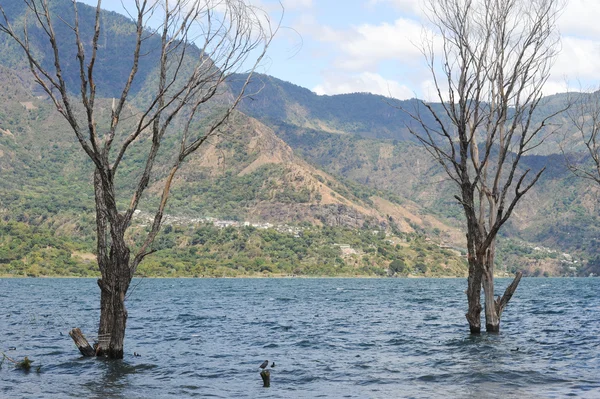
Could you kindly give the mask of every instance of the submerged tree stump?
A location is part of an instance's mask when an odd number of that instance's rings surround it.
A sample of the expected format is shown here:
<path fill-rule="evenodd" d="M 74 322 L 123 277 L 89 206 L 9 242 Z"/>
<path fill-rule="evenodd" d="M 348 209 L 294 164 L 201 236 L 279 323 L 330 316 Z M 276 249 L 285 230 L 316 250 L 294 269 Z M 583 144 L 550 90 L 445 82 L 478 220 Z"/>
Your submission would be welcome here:
<path fill-rule="evenodd" d="M 89 343 L 79 328 L 74 328 L 69 332 L 69 336 L 71 337 L 83 356 L 86 357 L 92 357 L 96 356 L 95 350 L 91 347 Z"/>
<path fill-rule="evenodd" d="M 261 371 L 260 375 L 263 381 L 263 387 L 270 387 L 270 371 L 268 370 L 265 370 Z"/>

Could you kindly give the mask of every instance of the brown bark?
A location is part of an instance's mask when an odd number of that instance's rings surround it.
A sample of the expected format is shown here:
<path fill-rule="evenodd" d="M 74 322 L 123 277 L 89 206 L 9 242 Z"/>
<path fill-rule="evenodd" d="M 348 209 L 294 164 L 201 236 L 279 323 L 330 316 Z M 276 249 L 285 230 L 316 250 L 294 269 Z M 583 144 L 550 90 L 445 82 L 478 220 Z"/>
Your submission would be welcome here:
<path fill-rule="evenodd" d="M 101 312 L 98 333 L 98 345 L 95 352 L 99 356 L 105 356 L 118 359 L 123 358 L 123 352 L 127 315 L 125 300 L 126 294 L 133 276 L 130 263 L 130 250 L 124 238 L 128 224 L 124 223 L 123 217 L 119 213 L 114 202 L 114 187 L 111 180 L 111 174 L 96 169 L 94 180 L 96 201 L 97 247 L 97 258 L 102 277 L 98 281 L 100 292 Z"/>
<path fill-rule="evenodd" d="M 268 370 L 265 370 L 261 371 L 260 375 L 263 381 L 263 387 L 270 387 L 270 371 Z"/>
<path fill-rule="evenodd" d="M 492 273 L 488 268 L 483 274 L 483 285 L 485 301 L 485 308 L 486 330 L 488 332 L 499 332 L 500 326 L 500 320 L 498 316 L 495 304 L 494 295 L 494 278 Z"/>
<path fill-rule="evenodd" d="M 502 314 L 504 309 L 512 297 L 517 288 L 522 276 L 522 272 L 518 271 L 513 281 L 506 289 L 502 297 L 498 298 L 495 303 L 497 313 L 499 318 L 500 318 Z"/>
<path fill-rule="evenodd" d="M 102 278 L 98 280 L 98 284 L 101 290 L 101 310 L 98 334 L 99 339 L 97 353 L 100 356 L 107 356 L 110 358 L 123 358 L 124 339 L 128 314 L 125 305 L 125 299 L 130 283 L 132 277 L 129 271 L 129 257 L 128 250 L 126 255 L 117 258 L 114 263 L 110 263 Z"/>
<path fill-rule="evenodd" d="M 502 296 L 494 300 L 494 279 L 488 270 L 484 275 L 483 282 L 485 297 L 486 332 L 497 333 L 500 331 L 500 322 L 503 311 L 512 297 L 517 288 L 522 276 L 522 272 L 518 272 L 515 277 Z"/>
<path fill-rule="evenodd" d="M 479 268 L 472 260 L 469 264 L 469 272 L 467 293 L 468 305 L 468 312 L 465 314 L 469 324 L 471 334 L 479 334 L 481 331 L 481 318 L 480 316 L 482 308 L 480 303 L 481 293 L 481 274 L 477 271 Z"/>
<path fill-rule="evenodd" d="M 87 340 L 79 328 L 74 328 L 69 332 L 69 336 L 71 337 L 83 356 L 88 357 L 92 357 L 96 356 L 96 353 Z"/>

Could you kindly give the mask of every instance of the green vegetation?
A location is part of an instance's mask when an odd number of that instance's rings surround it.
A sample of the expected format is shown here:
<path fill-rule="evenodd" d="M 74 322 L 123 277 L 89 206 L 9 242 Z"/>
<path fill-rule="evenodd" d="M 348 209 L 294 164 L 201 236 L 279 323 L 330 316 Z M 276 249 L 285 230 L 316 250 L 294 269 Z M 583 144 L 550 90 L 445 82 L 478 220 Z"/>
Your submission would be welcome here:
<path fill-rule="evenodd" d="M 0 222 L 0 275 L 28 276 L 32 277 L 45 276 L 96 276 L 97 272 L 95 264 L 77 257 L 77 253 L 90 250 L 90 244 L 76 243 L 71 239 L 56 234 L 48 228 L 30 225 L 18 222 Z"/>
<path fill-rule="evenodd" d="M 140 267 L 140 272 L 151 276 L 247 276 L 267 274 L 335 276 L 369 275 L 374 276 L 387 276 L 390 263 L 400 261 L 404 263 L 403 274 L 408 275 L 433 276 L 461 276 L 465 274 L 466 263 L 461 257 L 447 253 L 418 236 L 414 236 L 410 243 L 393 243 L 404 239 L 397 237 L 386 237 L 385 233 L 364 229 L 350 229 L 327 227 L 316 227 L 304 228 L 297 233 L 279 232 L 274 229 L 259 229 L 251 227 L 219 229 L 211 225 L 203 225 L 197 228 L 188 230 L 182 227 L 174 227 L 162 236 L 160 249 Z M 426 269 L 419 269 L 418 264 L 428 264 Z"/>
<path fill-rule="evenodd" d="M 214 180 L 207 172 L 204 176 L 200 171 L 184 185 L 177 185 L 173 191 L 170 200 L 170 208 L 183 213 L 214 217 L 232 220 L 244 220 L 247 210 L 263 201 L 270 201 L 284 204 L 301 203 L 307 203 L 316 197 L 316 192 L 312 191 L 305 187 L 296 188 L 286 176 L 289 171 L 286 167 L 278 164 L 266 164 L 251 173 L 240 175 L 228 171 Z"/>
<path fill-rule="evenodd" d="M 391 237 L 382 232 L 368 229 L 349 229 L 328 227 L 300 226 L 292 228 L 292 232 L 250 227 L 235 227 L 219 228 L 208 223 L 195 226 L 166 226 L 155 246 L 156 252 L 147 258 L 138 270 L 140 275 L 158 277 L 191 277 L 288 275 L 311 276 L 385 276 L 389 275 L 416 276 L 464 276 L 466 269 L 465 259 L 440 248 L 418 235 Z M 34 227 L 18 222 L 2 222 L 0 226 L 0 275 L 29 276 L 96 276 L 95 263 L 91 255 L 91 242 L 76 243 L 43 227 Z M 140 226 L 133 229 L 139 231 L 145 227 Z"/>
<path fill-rule="evenodd" d="M 13 364 L 15 369 L 22 370 L 26 372 L 29 372 L 32 366 L 33 360 L 30 360 L 26 355 L 22 361 L 18 361 L 11 358 L 1 351 L 2 358 L 0 361 L 0 370 L 6 360 Z M 41 366 L 37 366 L 35 369 L 38 374 L 41 370 Z"/>

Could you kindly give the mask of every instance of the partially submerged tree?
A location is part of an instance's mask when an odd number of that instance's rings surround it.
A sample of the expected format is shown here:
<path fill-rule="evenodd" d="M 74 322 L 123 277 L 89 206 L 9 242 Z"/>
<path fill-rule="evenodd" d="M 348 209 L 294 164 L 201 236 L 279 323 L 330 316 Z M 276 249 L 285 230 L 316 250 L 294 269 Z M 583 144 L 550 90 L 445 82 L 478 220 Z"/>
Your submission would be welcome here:
<path fill-rule="evenodd" d="M 88 27 L 80 25 L 79 4 L 72 0 L 72 16 L 55 15 L 49 0 L 22 0 L 27 8 L 27 20 L 15 22 L 2 8 L 0 31 L 12 38 L 24 51 L 35 79 L 70 126 L 83 150 L 93 163 L 97 237 L 97 259 L 102 278 L 97 281 L 101 291 L 101 311 L 96 354 L 122 359 L 127 315 L 125 300 L 132 278 L 143 259 L 152 252 L 152 245 L 160 229 L 174 176 L 188 157 L 192 154 L 224 125 L 241 99 L 251 74 L 263 58 L 277 27 L 272 27 L 267 14 L 241 0 L 135 0 L 135 7 L 128 11 L 135 24 L 133 53 L 121 55 L 131 66 L 118 97 L 113 99 L 109 122 L 102 123 L 102 110 L 97 97 L 96 76 L 103 22 L 101 0 L 97 2 L 92 36 L 83 34 Z M 132 222 L 132 218 L 149 183 L 156 175 L 156 162 L 160 147 L 167 136 L 176 137 L 171 164 L 163 182 L 160 198 L 150 229 L 141 246 L 134 248 L 126 241 L 126 233 Z M 140 142 L 145 143 L 145 156 L 131 196 L 125 206 L 119 206 L 116 184 L 122 162 L 132 147 Z M 131 88 L 138 77 L 138 69 L 148 51 L 155 52 L 156 81 L 147 84 L 144 99 L 133 102 Z M 40 29 L 51 46 L 51 63 L 44 63 L 30 41 L 30 29 Z M 238 93 L 227 93 L 227 78 L 240 71 L 251 72 Z M 76 58 L 79 80 L 75 87 L 69 85 L 63 67 Z M 56 32 L 59 25 L 71 32 L 70 38 L 60 37 Z M 143 47 L 152 37 L 157 44 L 150 49 Z M 208 102 L 219 101 L 218 108 Z M 127 115 L 134 108 L 138 111 Z"/>
<path fill-rule="evenodd" d="M 543 88 L 558 50 L 559 37 L 556 31 L 557 0 L 429 0 L 429 16 L 437 35 L 424 43 L 423 51 L 435 84 L 436 101 L 441 102 L 440 106 L 422 100 L 414 110 L 405 110 L 414 121 L 408 128 L 442 167 L 458 190 L 456 197 L 466 216 L 469 273 L 467 290 L 468 306 L 467 318 L 471 333 L 479 333 L 481 329 L 481 288 L 484 288 L 486 328 L 487 332 L 498 332 L 502 313 L 516 289 L 521 277 L 520 271 L 501 297 L 494 298 L 494 263 L 497 233 L 510 217 L 517 204 L 539 179 L 543 171 L 522 170 L 519 166 L 522 157 L 542 142 L 549 115 L 536 122 L 534 112 L 540 104 Z"/>

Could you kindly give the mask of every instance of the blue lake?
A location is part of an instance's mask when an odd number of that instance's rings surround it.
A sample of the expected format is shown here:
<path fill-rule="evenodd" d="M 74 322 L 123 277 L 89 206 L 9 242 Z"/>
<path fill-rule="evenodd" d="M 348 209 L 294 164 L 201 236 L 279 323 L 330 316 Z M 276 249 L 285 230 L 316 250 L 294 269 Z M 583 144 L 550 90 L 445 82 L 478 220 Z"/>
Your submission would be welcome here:
<path fill-rule="evenodd" d="M 17 360 L 27 356 L 41 366 L 40 373 L 15 370 L 6 360 L 0 370 L 0 398 L 185 398 L 189 397 L 244 398 L 556 398 L 568 397 L 600 398 L 600 278 L 593 279 L 523 279 L 503 317 L 500 335 L 470 336 L 464 315 L 466 308 L 466 279 L 135 279 L 127 302 L 129 314 L 124 361 L 82 358 L 67 334 L 71 327 L 80 327 L 92 341 L 96 332 L 99 313 L 99 290 L 94 279 L 0 279 L 0 351 Z M 271 388 L 263 389 L 258 367 L 266 359 L 274 363 Z M 502 291 L 510 280 L 498 279 L 497 290 Z"/>

